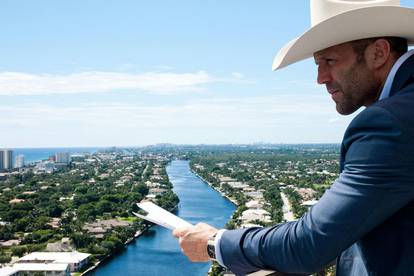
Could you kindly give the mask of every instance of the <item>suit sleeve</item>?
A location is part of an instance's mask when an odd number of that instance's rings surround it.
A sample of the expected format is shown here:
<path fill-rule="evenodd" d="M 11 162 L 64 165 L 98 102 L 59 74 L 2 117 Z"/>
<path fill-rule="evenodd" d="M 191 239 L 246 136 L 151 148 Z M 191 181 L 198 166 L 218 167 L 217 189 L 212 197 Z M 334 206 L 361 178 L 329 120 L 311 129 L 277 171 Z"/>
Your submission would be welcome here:
<path fill-rule="evenodd" d="M 220 249 L 225 266 L 238 275 L 242 275 L 264 268 L 272 269 L 286 273 L 314 273 L 336 258 L 340 253 L 388 218 L 411 200 L 414 196 L 413 186 L 414 172 L 414 140 L 407 128 L 385 109 L 377 107 L 370 107 L 362 112 L 355 118 L 346 131 L 342 147 L 343 161 L 343 171 L 331 187 L 313 207 L 300 220 L 265 228 L 252 228 L 228 231 L 224 232 L 220 242 Z"/>

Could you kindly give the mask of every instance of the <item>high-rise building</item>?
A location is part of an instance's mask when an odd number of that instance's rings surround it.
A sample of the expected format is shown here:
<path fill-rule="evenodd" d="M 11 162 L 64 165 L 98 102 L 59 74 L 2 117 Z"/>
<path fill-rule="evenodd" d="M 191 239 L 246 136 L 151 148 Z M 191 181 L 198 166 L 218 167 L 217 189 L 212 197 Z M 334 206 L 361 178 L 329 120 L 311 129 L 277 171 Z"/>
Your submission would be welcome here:
<path fill-rule="evenodd" d="M 9 149 L 3 149 L 1 150 L 0 151 L 0 170 L 12 170 L 13 168 L 13 151 Z"/>
<path fill-rule="evenodd" d="M 13 168 L 13 152 L 14 151 L 8 149 L 4 150 L 4 165 L 5 169 L 12 170 Z"/>
<path fill-rule="evenodd" d="M 24 166 L 24 155 L 20 154 L 16 156 L 15 161 L 15 168 L 23 168 Z"/>
<path fill-rule="evenodd" d="M 4 155 L 3 150 L 0 150 L 0 171 L 1 173 L 4 169 Z"/>
<path fill-rule="evenodd" d="M 70 154 L 67 152 L 59 152 L 61 153 L 56 153 L 55 156 L 55 162 L 58 163 L 62 163 L 69 164 L 70 162 Z"/>

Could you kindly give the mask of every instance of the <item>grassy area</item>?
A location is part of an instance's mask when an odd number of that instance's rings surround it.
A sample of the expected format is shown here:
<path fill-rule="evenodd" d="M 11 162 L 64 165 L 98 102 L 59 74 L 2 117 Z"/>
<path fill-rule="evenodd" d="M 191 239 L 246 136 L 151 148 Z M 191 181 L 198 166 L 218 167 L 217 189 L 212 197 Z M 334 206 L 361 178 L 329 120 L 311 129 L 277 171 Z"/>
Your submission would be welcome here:
<path fill-rule="evenodd" d="M 118 219 L 120 220 L 129 222 L 133 222 L 137 220 L 139 218 L 135 217 L 122 217 Z"/>

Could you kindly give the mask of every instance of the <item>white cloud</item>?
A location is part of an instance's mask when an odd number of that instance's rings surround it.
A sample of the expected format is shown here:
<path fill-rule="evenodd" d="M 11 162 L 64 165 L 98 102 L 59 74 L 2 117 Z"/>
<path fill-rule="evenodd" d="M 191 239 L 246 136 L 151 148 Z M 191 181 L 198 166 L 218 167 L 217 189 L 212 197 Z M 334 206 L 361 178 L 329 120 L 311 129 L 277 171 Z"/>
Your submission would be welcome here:
<path fill-rule="evenodd" d="M 332 124 L 327 121 L 336 115 L 334 104 L 327 97 L 317 96 L 274 95 L 260 97 L 236 98 L 214 98 L 176 103 L 147 105 L 143 103 L 91 103 L 72 106 L 57 106 L 42 104 L 21 104 L 13 106 L 0 106 L 0 114 L 3 114 L 0 126 L 3 146 L 33 146 L 36 142 L 39 146 L 114 145 L 127 145 L 150 144 L 158 142 L 189 143 L 238 143 L 264 141 L 292 143 L 299 142 L 324 142 L 339 141 L 347 124 L 351 118 L 344 117 Z"/>
<path fill-rule="evenodd" d="M 237 72 L 233 72 L 232 74 L 233 78 L 238 79 L 243 79 L 244 77 L 245 76 L 241 73 Z"/>
<path fill-rule="evenodd" d="M 34 104 L 0 105 L 0 112 L 3 116 L 2 125 L 27 127 L 32 128 L 49 125 L 51 127 L 56 123 L 62 127 L 66 124 L 105 126 L 126 126 L 131 125 L 144 127 L 247 127 L 259 124 L 264 127 L 278 124 L 281 120 L 291 122 L 296 119 L 305 118 L 318 118 L 331 122 L 337 121 L 334 105 L 324 97 L 316 96 L 299 97 L 295 95 L 274 95 L 269 96 L 238 98 L 219 98 L 196 100 L 178 103 L 145 105 L 145 103 L 128 103 L 124 102 L 112 103 L 86 103 L 73 106 L 57 106 L 45 104 Z M 334 116 L 335 120 L 328 120 Z"/>
<path fill-rule="evenodd" d="M 84 93 L 96 93 L 107 92 L 117 90 L 136 90 L 159 94 L 176 93 L 174 92 L 201 90 L 202 85 L 216 81 L 213 77 L 203 71 L 192 73 L 168 73 L 150 72 L 138 74 L 114 72 L 107 72 L 91 71 L 66 75 L 38 74 L 32 74 L 17 72 L 0 72 L 0 95 L 40 95 L 61 94 Z"/>

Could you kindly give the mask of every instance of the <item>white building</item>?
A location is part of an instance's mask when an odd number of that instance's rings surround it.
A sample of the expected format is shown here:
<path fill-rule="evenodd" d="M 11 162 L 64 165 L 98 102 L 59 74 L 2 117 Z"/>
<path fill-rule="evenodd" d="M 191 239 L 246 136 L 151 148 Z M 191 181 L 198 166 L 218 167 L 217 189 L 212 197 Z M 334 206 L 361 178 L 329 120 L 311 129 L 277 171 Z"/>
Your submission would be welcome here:
<path fill-rule="evenodd" d="M 263 203 L 258 201 L 259 200 L 252 200 L 250 201 L 245 204 L 247 208 L 252 209 L 259 209 L 263 207 Z"/>
<path fill-rule="evenodd" d="M 33 252 L 19 259 L 18 263 L 38 263 L 61 264 L 67 264 L 69 267 L 69 271 L 72 272 L 79 271 L 82 267 L 88 263 L 88 259 L 91 254 L 77 252 L 76 250 L 72 252 Z"/>
<path fill-rule="evenodd" d="M 24 155 L 20 154 L 16 156 L 15 161 L 15 168 L 23 168 L 24 166 Z"/>
<path fill-rule="evenodd" d="M 16 269 L 15 268 L 6 266 L 7 267 L 0 268 L 0 275 L 5 276 L 17 276 L 19 275 L 19 271 Z"/>
<path fill-rule="evenodd" d="M 16 263 L 12 266 L 7 266 L 0 269 L 0 276 L 34 276 L 39 274 L 47 276 L 70 276 L 69 266 L 68 264 L 38 263 Z"/>
<path fill-rule="evenodd" d="M 243 212 L 241 218 L 240 216 L 240 220 L 244 223 L 246 223 L 257 220 L 264 222 L 271 222 L 270 213 L 267 211 L 263 209 L 248 209 Z"/>
<path fill-rule="evenodd" d="M 8 149 L 4 149 L 6 150 L 3 150 L 4 154 L 4 168 L 10 170 L 14 169 L 13 168 L 13 151 Z"/>
<path fill-rule="evenodd" d="M 86 158 L 84 154 L 74 154 L 70 156 L 71 161 L 76 162 L 84 162 Z"/>
<path fill-rule="evenodd" d="M 44 162 L 37 163 L 34 170 L 35 173 L 53 173 L 55 169 L 54 163 L 49 161 L 42 161 Z"/>
<path fill-rule="evenodd" d="M 310 200 L 302 202 L 301 205 L 308 207 L 312 207 L 314 205 L 319 201 L 314 199 L 312 200 Z"/>
<path fill-rule="evenodd" d="M 13 151 L 9 149 L 4 149 L 0 150 L 0 171 L 7 170 L 12 170 L 13 168 Z"/>
<path fill-rule="evenodd" d="M 30 276 L 39 275 L 39 273 L 43 273 L 43 275 L 52 276 L 70 276 L 69 266 L 68 264 L 52 263 L 15 263 L 12 268 L 18 271 L 18 275 L 26 275 Z"/>
<path fill-rule="evenodd" d="M 56 153 L 55 156 L 55 161 L 56 163 L 60 163 L 69 164 L 70 162 L 70 154 L 67 152 L 59 152 L 61 153 Z"/>
<path fill-rule="evenodd" d="M 248 196 L 249 196 L 256 200 L 263 199 L 263 193 L 260 191 L 254 191 L 252 192 L 248 192 L 244 194 Z"/>

